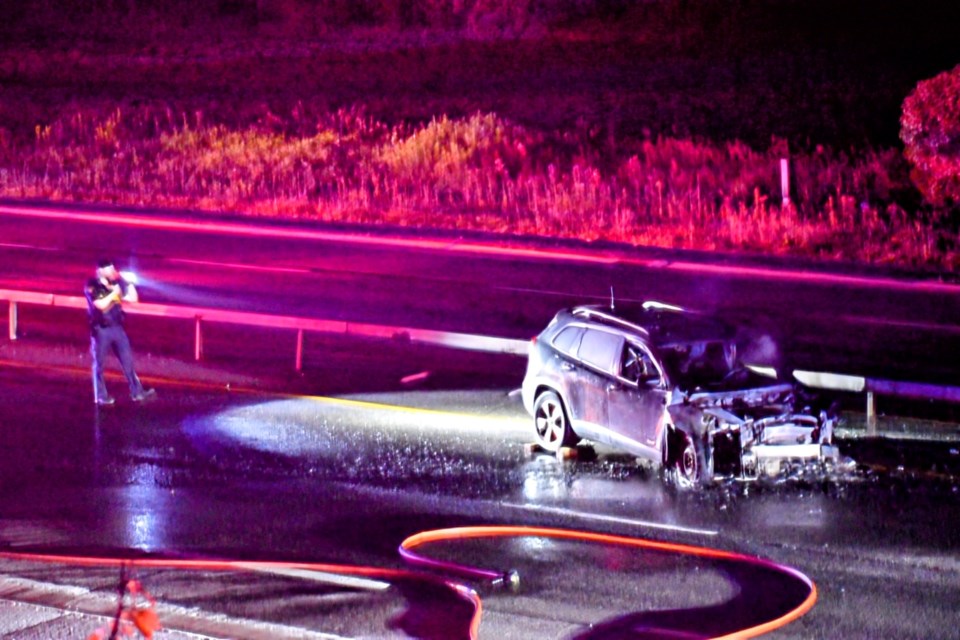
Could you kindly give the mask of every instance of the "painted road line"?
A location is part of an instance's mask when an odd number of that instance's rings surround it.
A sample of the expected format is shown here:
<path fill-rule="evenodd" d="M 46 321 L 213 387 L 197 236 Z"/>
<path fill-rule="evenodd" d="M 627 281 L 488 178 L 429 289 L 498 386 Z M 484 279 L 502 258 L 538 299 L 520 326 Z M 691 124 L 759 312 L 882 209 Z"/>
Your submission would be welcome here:
<path fill-rule="evenodd" d="M 636 258 L 612 255 L 586 250 L 529 249 L 489 243 L 374 236 L 351 233 L 256 226 L 246 223 L 156 217 L 132 214 L 96 213 L 49 208 L 0 205 L 0 213 L 22 216 L 192 232 L 221 233 L 244 236 L 339 242 L 377 246 L 423 249 L 511 257 L 519 257 L 612 265 L 619 263 L 653 269 L 661 269 L 739 277 L 903 290 L 960 295 L 960 286 L 941 282 L 914 280 L 908 281 L 885 277 L 850 276 L 812 271 L 750 266 L 723 265 L 656 258 Z"/>
<path fill-rule="evenodd" d="M 503 427 L 526 425 L 525 419 L 465 413 L 364 400 L 326 396 L 297 394 L 278 391 L 270 391 L 257 387 L 234 386 L 229 383 L 198 381 L 152 375 L 140 375 L 141 381 L 152 384 L 214 392 L 223 392 L 270 398 L 277 400 L 304 400 L 344 408 L 348 408 L 417 414 L 445 419 L 458 418 L 484 422 L 487 426 L 494 422 L 503 423 Z M 0 359 L 0 367 L 51 371 L 79 376 L 89 376 L 89 368 L 65 365 L 47 365 L 21 361 Z M 122 379 L 122 373 L 111 369 L 105 372 L 110 379 Z"/>
<path fill-rule="evenodd" d="M 836 285 L 953 295 L 960 295 L 960 286 L 936 281 L 902 280 L 886 277 L 852 276 L 812 271 L 751 266 L 736 266 L 663 259 L 633 258 L 580 250 L 533 249 L 481 243 L 413 238 L 386 237 L 351 233 L 284 228 L 259 227 L 243 223 L 155 217 L 131 214 L 94 213 L 47 208 L 0 205 L 0 214 L 158 229 L 207 233 L 221 233 L 241 236 L 336 242 L 374 246 L 416 249 L 518 258 L 612 265 L 620 263 L 655 270 L 671 270 L 740 278 Z"/>
<path fill-rule="evenodd" d="M 302 639 L 327 640 L 353 640 L 349 637 L 261 620 L 235 617 L 227 614 L 160 601 L 155 606 L 164 628 L 156 637 L 163 637 L 172 632 L 204 639 L 215 637 L 240 637 L 258 640 Z M 113 620 L 113 615 L 104 614 L 116 608 L 116 595 L 109 592 L 93 591 L 85 587 L 48 583 L 0 573 L 0 599 L 24 605 L 29 604 L 59 614 L 69 614 L 86 620 L 93 625 Z M 6 629 L 10 631 L 31 632 L 37 634 L 29 637 L 41 637 L 43 624 L 32 623 L 22 629 Z M 54 623 L 59 617 L 50 617 L 49 623 Z M 77 619 L 71 619 L 71 626 L 76 626 Z"/>
<path fill-rule="evenodd" d="M 205 382 L 197 380 L 187 380 L 181 377 L 173 378 L 157 375 L 138 375 L 142 382 L 147 382 L 151 384 L 161 384 L 165 386 L 182 387 L 206 391 L 226 391 L 232 393 L 259 395 L 284 395 L 276 393 L 267 392 L 257 387 L 250 387 L 236 386 L 229 382 Z M 89 365 L 83 367 L 67 365 L 44 364 L 20 360 L 0 359 L 0 368 L 33 369 L 43 371 L 48 371 L 80 376 L 89 377 L 90 373 Z M 112 368 L 105 371 L 105 375 L 111 379 L 122 380 L 123 376 L 121 372 Z"/>
<path fill-rule="evenodd" d="M 400 379 L 401 384 L 407 385 L 416 382 L 425 380 L 430 377 L 431 371 L 421 371 L 421 372 L 405 376 Z"/>
<path fill-rule="evenodd" d="M 360 577 L 315 570 L 279 567 L 268 567 L 252 563 L 238 562 L 237 567 L 249 571 L 322 583 L 342 587 L 371 591 L 384 591 L 391 587 L 391 583 Z"/>
<path fill-rule="evenodd" d="M 39 251 L 50 252 L 60 251 L 61 249 L 57 247 L 43 247 L 31 245 L 12 243 L 0 243 L 0 247 L 14 249 L 22 249 Z"/>
<path fill-rule="evenodd" d="M 712 537 L 719 535 L 718 531 L 657 522 L 584 512 L 563 508 L 532 504 L 499 503 L 501 506 L 512 509 L 557 515 L 576 519 L 617 524 L 654 529 Z"/>
<path fill-rule="evenodd" d="M 373 401 L 328 396 L 308 395 L 266 391 L 260 388 L 232 386 L 224 383 L 214 383 L 148 375 L 141 375 L 141 380 L 147 383 L 207 391 L 267 397 L 279 400 L 304 400 L 337 407 L 415 414 L 444 419 L 458 418 L 475 422 L 480 421 L 488 429 L 492 423 L 501 423 L 501 428 L 508 429 L 525 428 L 527 422 L 525 418 L 498 417 L 485 414 L 475 414 L 377 402 Z M 72 366 L 44 365 L 16 360 L 0 360 L 0 367 L 54 371 L 75 375 L 89 376 L 89 369 Z M 112 379 L 122 379 L 122 374 L 117 371 L 109 370 L 105 374 Z"/>
<path fill-rule="evenodd" d="M 735 277 L 850 286 L 893 290 L 960 295 L 960 285 L 929 281 L 913 280 L 899 280 L 887 277 L 876 277 L 854 276 L 813 271 L 789 270 L 782 270 L 766 267 L 722 265 L 681 261 L 669 261 L 656 267 L 670 270 Z M 623 263 L 649 267 L 649 261 L 624 259 Z"/>
<path fill-rule="evenodd" d="M 912 330 L 927 331 L 933 331 L 951 333 L 960 333 L 960 324 L 947 324 L 886 319 L 871 317 L 846 315 L 842 315 L 838 318 L 844 322 L 856 325 L 871 325 L 892 327 Z"/>
<path fill-rule="evenodd" d="M 410 414 L 438 420 L 438 424 L 430 423 L 419 424 L 423 427 L 432 426 L 443 429 L 449 429 L 451 420 L 455 421 L 458 428 L 474 428 L 488 432 L 494 427 L 506 431 L 526 432 L 530 425 L 526 415 L 516 417 L 500 416 L 478 413 L 469 413 L 427 408 L 334 397 L 289 395 L 282 397 L 292 400 L 308 400 L 319 403 L 347 409 L 356 409 Z"/>
<path fill-rule="evenodd" d="M 373 246 L 396 247 L 513 257 L 519 257 L 605 264 L 614 264 L 620 260 L 615 257 L 586 254 L 581 252 L 509 247 L 474 242 L 374 236 L 349 233 L 287 228 L 257 227 L 250 224 L 194 219 L 161 218 L 145 215 L 83 212 L 47 208 L 0 205 L 0 214 L 5 214 L 39 218 L 168 230 L 256 237 L 269 237 L 282 239 L 339 242 Z"/>
<path fill-rule="evenodd" d="M 203 266 L 241 270 L 260 272 L 295 273 L 306 274 L 313 272 L 309 269 L 282 267 L 269 267 L 238 263 L 231 263 L 211 261 L 206 261 L 176 258 L 168 258 L 168 262 L 184 264 L 194 266 Z"/>

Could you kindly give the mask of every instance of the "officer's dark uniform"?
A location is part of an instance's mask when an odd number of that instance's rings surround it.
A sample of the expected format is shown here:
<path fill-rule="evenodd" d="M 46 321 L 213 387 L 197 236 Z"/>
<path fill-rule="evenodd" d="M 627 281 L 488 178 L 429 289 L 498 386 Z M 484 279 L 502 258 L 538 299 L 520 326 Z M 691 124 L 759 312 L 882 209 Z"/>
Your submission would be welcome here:
<path fill-rule="evenodd" d="M 91 329 L 91 353 L 93 357 L 92 371 L 95 403 L 105 404 L 114 402 L 107 392 L 104 376 L 105 359 L 111 350 L 116 354 L 129 385 L 131 397 L 136 400 L 144 398 L 144 389 L 134 370 L 132 349 L 123 325 L 125 315 L 120 304 L 114 304 L 104 312 L 96 308 L 93 302 L 112 294 L 112 286 L 105 285 L 99 278 L 95 277 L 87 281 L 85 292 Z M 128 284 L 121 278 L 117 283 L 121 288 L 122 295 L 126 295 Z"/>

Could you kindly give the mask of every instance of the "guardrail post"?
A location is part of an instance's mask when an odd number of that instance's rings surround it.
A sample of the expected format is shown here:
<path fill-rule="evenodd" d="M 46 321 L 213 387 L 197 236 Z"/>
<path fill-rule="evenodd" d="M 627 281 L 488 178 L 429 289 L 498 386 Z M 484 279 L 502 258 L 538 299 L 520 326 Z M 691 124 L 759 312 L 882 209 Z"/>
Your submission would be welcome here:
<path fill-rule="evenodd" d="M 9 340 L 17 340 L 18 307 L 16 302 L 11 300 L 9 303 L 8 320 L 9 318 Z"/>
<path fill-rule="evenodd" d="M 877 436 L 877 427 L 876 404 L 874 392 L 868 390 L 867 394 L 866 405 L 866 432 L 868 436 Z"/>
<path fill-rule="evenodd" d="M 197 315 L 195 318 L 195 361 L 201 361 L 203 353 L 203 348 L 201 324 L 201 316 Z"/>
<path fill-rule="evenodd" d="M 303 345 L 304 331 L 301 327 L 297 332 L 295 364 L 295 369 L 298 373 L 302 372 L 303 354 Z"/>

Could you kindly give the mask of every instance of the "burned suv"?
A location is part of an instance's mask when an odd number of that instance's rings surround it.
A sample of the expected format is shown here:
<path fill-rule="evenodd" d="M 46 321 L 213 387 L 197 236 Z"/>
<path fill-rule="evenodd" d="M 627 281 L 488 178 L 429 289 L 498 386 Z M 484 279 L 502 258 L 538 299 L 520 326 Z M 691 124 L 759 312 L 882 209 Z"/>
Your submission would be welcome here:
<path fill-rule="evenodd" d="M 777 475 L 784 464 L 835 463 L 839 454 L 831 439 L 836 419 L 832 411 L 811 411 L 799 385 L 778 382 L 773 368 L 743 361 L 738 353 L 748 346 L 736 328 L 712 317 L 657 302 L 648 302 L 633 308 L 606 309 L 589 305 L 561 311 L 532 342 L 522 392 L 525 409 L 533 416 L 537 444 L 551 452 L 584 439 L 607 444 L 662 465 L 665 477 L 680 487 L 704 485 L 719 477 L 754 479 L 762 475 Z"/>

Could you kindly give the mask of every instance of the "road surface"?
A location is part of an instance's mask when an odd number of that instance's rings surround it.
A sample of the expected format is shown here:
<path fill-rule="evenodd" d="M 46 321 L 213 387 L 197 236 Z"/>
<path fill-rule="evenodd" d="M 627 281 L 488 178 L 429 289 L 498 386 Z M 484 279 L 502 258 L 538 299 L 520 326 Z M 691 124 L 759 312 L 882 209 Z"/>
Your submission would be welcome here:
<path fill-rule="evenodd" d="M 608 304 L 613 290 L 615 301 L 657 300 L 721 314 L 751 325 L 756 335 L 770 334 L 780 349 L 767 357 L 783 368 L 831 371 L 889 379 L 954 384 L 960 377 L 960 324 L 960 286 L 927 280 L 897 278 L 891 271 L 838 265 L 830 272 L 823 264 L 567 244 L 522 242 L 500 245 L 448 236 L 378 235 L 318 227 L 278 225 L 252 227 L 227 221 L 209 221 L 199 228 L 196 221 L 154 215 L 0 205 L 0 287 L 77 295 L 99 256 L 109 256 L 139 273 L 145 301 L 398 325 L 526 339 L 536 334 L 560 307 L 583 303 Z"/>
<path fill-rule="evenodd" d="M 617 452 L 599 449 L 574 461 L 527 453 L 531 427 L 509 384 L 509 365 L 481 390 L 445 366 L 442 352 L 400 345 L 380 370 L 365 370 L 371 387 L 393 391 L 320 397 L 282 395 L 153 377 L 167 368 L 161 362 L 144 360 L 161 396 L 146 407 L 122 401 L 108 412 L 91 406 L 86 372 L 75 361 L 0 368 L 0 417 L 4 463 L 0 473 L 0 549 L 118 557 L 144 554 L 169 558 L 292 561 L 409 570 L 396 551 L 401 540 L 420 531 L 453 526 L 502 524 L 556 527 L 707 547 L 756 556 L 794 567 L 816 582 L 819 600 L 811 612 L 776 633 L 774 637 L 953 637 L 952 621 L 960 601 L 959 537 L 951 525 L 960 515 L 957 485 L 929 469 L 924 442 L 902 441 L 896 451 L 908 470 L 861 471 L 827 481 L 798 479 L 780 484 L 725 485 L 698 495 L 666 491 L 657 474 Z M 659 610 L 656 630 L 673 623 L 704 635 L 736 620 L 736 594 L 751 594 L 748 610 L 759 616 L 776 609 L 779 583 L 757 571 L 706 559 L 535 537 L 442 544 L 427 553 L 497 571 L 519 570 L 522 586 L 515 592 L 464 579 L 484 599 L 480 638 L 662 637 L 625 632 Z M 227 634 L 234 637 L 454 637 L 465 621 L 446 592 L 402 582 L 386 591 L 278 575 L 168 570 L 140 570 L 138 578 L 167 604 L 207 613 L 204 619 L 244 625 Z M 29 603 L 63 602 L 63 592 L 41 597 L 37 585 L 82 584 L 109 602 L 117 571 L 17 563 L 2 570 L 32 580 Z M 845 438 L 841 449 L 870 461 L 888 455 L 881 444 Z M 438 376 L 413 385 L 399 382 L 411 361 Z M 934 444 L 954 466 L 945 470 L 957 475 L 956 441 Z M 355 376 L 353 359 L 340 357 L 335 364 Z M 176 629 L 176 611 L 164 610 L 163 618 Z"/>
<path fill-rule="evenodd" d="M 616 452 L 598 449 L 572 461 L 528 453 L 529 425 L 516 396 L 524 359 L 337 336 L 311 336 L 301 376 L 291 372 L 292 337 L 288 333 L 230 327 L 210 328 L 204 364 L 191 364 L 190 328 L 165 319 L 133 318 L 130 327 L 141 373 L 161 391 L 158 401 L 141 407 L 124 402 L 99 413 L 92 406 L 82 313 L 71 310 L 23 308 L 20 341 L 4 344 L 0 382 L 0 550 L 90 555 L 318 562 L 391 571 L 411 571 L 396 550 L 406 537 L 425 530 L 481 523 L 555 527 L 704 547 L 769 559 L 798 569 L 817 583 L 818 601 L 812 611 L 775 633 L 776 637 L 954 637 L 960 590 L 958 509 L 956 429 L 940 429 L 936 441 L 841 439 L 842 451 L 866 465 L 842 477 L 719 487 L 693 494 L 666 492 L 655 472 Z M 142 295 L 156 301 L 474 332 L 522 338 L 535 334 L 560 305 L 607 301 L 612 283 L 618 300 L 655 298 L 747 317 L 784 340 L 782 357 L 800 366 L 945 382 L 955 377 L 957 291 L 950 285 L 850 272 L 824 273 L 794 264 L 775 269 L 759 261 L 726 264 L 620 250 L 583 255 L 566 247 L 490 249 L 453 239 L 379 238 L 281 227 L 259 238 L 226 226 L 198 234 L 177 226 L 136 226 L 0 215 L 0 287 L 76 294 L 98 256 L 105 254 L 130 263 L 143 276 Z M 517 592 L 463 579 L 483 597 L 481 637 L 657 637 L 667 628 L 702 636 L 782 610 L 783 583 L 763 571 L 710 559 L 537 537 L 437 544 L 430 554 L 522 576 Z M 450 637 L 463 630 L 465 605 L 446 588 L 413 576 L 352 584 L 259 572 L 255 581 L 242 568 L 226 574 L 168 569 L 141 570 L 140 579 L 166 603 L 188 612 L 164 610 L 167 621 L 204 618 L 232 637 Z M 109 602 L 117 571 L 9 561 L 1 569 L 23 581 L 20 603 L 64 602 L 62 589 L 84 585 Z"/>

